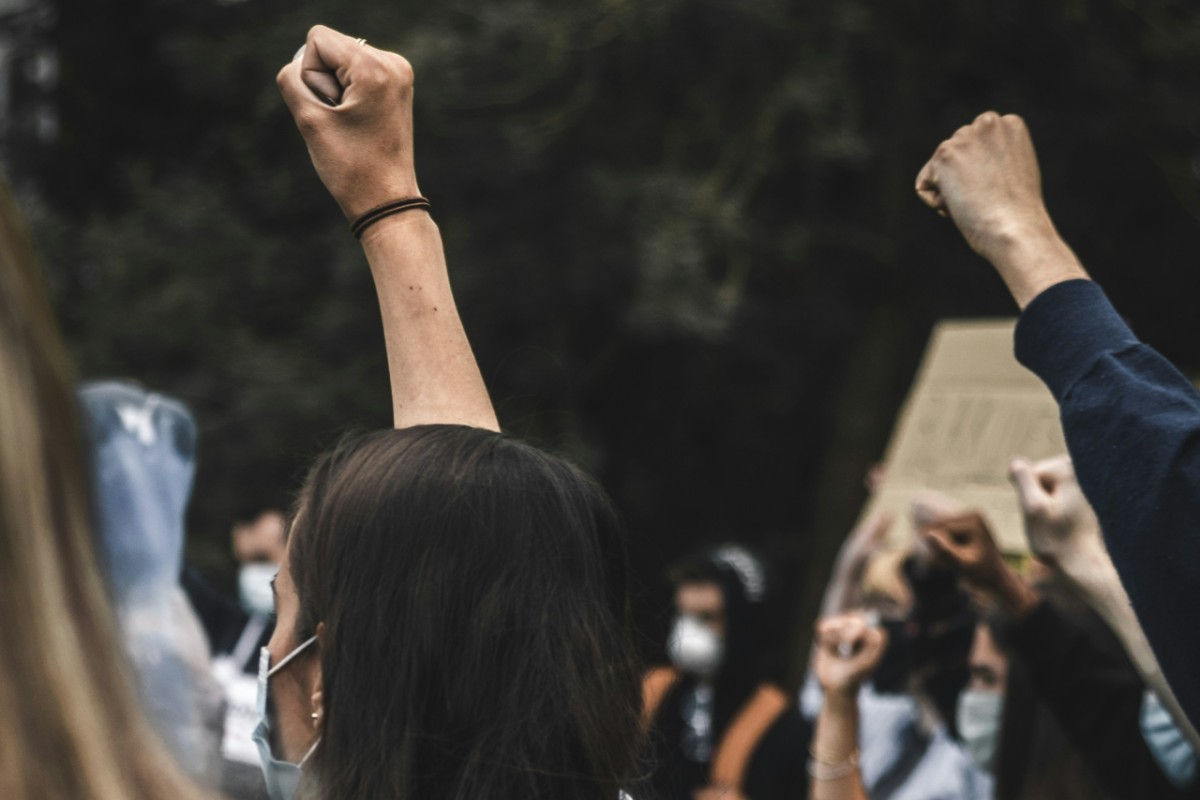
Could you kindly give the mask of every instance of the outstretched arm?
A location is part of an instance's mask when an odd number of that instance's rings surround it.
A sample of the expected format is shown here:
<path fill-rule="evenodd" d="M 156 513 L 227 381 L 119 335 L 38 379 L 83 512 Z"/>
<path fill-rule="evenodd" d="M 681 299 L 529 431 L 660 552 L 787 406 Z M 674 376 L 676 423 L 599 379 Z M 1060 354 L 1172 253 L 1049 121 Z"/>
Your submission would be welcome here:
<path fill-rule="evenodd" d="M 879 664 L 886 645 L 886 633 L 880 628 L 869 625 L 863 615 L 854 613 L 821 620 L 817 626 L 813 665 L 813 670 L 824 692 L 824 702 L 818 717 L 811 747 L 810 774 L 812 778 L 809 794 L 810 800 L 867 800 L 858 761 L 859 714 L 858 709 L 858 691 L 862 683 Z"/>
<path fill-rule="evenodd" d="M 861 584 L 867 567 L 872 557 L 881 550 L 885 539 L 894 519 L 891 513 L 885 510 L 876 512 L 861 522 L 850 534 L 839 550 L 822 600 L 821 617 L 825 618 L 844 613 L 862 605 L 862 591 Z"/>
<path fill-rule="evenodd" d="M 309 32 L 303 52 L 277 76 L 279 88 L 307 145 L 315 169 L 349 221 L 391 201 L 419 197 L 414 165 L 412 120 L 413 70 L 404 57 L 378 49 L 319 25 Z M 454 423 L 499 430 L 497 419 L 456 309 L 438 229 L 426 210 L 418 208 L 382 218 L 362 231 L 362 245 L 373 275 L 382 312 L 396 428 L 430 423 Z"/>
<path fill-rule="evenodd" d="M 1165 708 L 1193 746 L 1200 750 L 1200 736 L 1188 720 L 1166 680 L 1133 610 L 1130 601 L 1104 545 L 1098 520 L 1080 489 L 1069 457 L 1062 456 L 1033 464 L 1021 459 L 1013 460 L 1011 475 L 1020 499 L 1031 549 L 1040 559 L 1061 573 L 1076 592 L 1113 630 L 1145 683 L 1157 694 Z"/>
<path fill-rule="evenodd" d="M 1019 117 L 985 114 L 942 144 L 918 177 L 917 191 L 925 202 L 952 218 L 970 245 L 996 267 L 1023 311 L 1016 333 L 1016 357 L 1044 380 L 1059 403 L 1065 436 L 1083 491 L 1099 517 L 1107 548 L 1147 638 L 1184 711 L 1193 722 L 1200 721 L 1200 684 L 1193 679 L 1200 660 L 1200 614 L 1196 614 L 1196 589 L 1200 581 L 1200 477 L 1200 392 L 1163 357 L 1137 340 L 1056 232 L 1042 200 L 1037 162 L 1028 131 Z"/>

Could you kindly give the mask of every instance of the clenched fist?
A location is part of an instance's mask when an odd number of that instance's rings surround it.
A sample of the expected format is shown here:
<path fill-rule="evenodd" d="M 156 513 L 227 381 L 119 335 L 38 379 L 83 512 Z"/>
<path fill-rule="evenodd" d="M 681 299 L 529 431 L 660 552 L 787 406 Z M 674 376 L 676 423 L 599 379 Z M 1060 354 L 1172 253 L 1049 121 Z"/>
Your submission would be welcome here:
<path fill-rule="evenodd" d="M 1010 466 L 1010 476 L 1017 489 L 1031 550 L 1042 560 L 1054 566 L 1062 567 L 1090 558 L 1102 558 L 1105 551 L 1099 521 L 1080 488 L 1070 458 L 1066 455 L 1032 464 L 1023 459 L 1015 459 Z"/>
<path fill-rule="evenodd" d="M 972 249 L 994 264 L 1022 308 L 1046 287 L 1070 278 L 1087 278 L 1086 272 L 1056 231 L 1044 204 L 1038 161 L 1028 129 L 1020 116 L 985 112 L 940 145 L 917 176 L 916 193 L 928 205 L 953 220 Z"/>
<path fill-rule="evenodd" d="M 819 621 L 817 625 L 813 671 L 824 692 L 854 696 L 861 684 L 874 670 L 882 659 L 886 645 L 887 637 L 883 629 L 870 624 L 862 614 L 851 613 Z"/>
<path fill-rule="evenodd" d="M 312 27 L 300 55 L 280 70 L 276 81 L 306 143 L 316 171 L 349 221 L 386 202 L 419 196 L 414 166 L 412 110 L 414 75 L 410 63 L 398 54 L 382 51 L 323 26 Z"/>
<path fill-rule="evenodd" d="M 914 516 L 918 525 L 919 537 L 941 560 L 956 571 L 963 582 L 972 590 L 999 604 L 1015 617 L 1030 611 L 1039 599 L 1007 565 L 983 517 L 976 511 L 960 511 L 947 507 L 940 508 L 935 496 L 914 502 Z"/>

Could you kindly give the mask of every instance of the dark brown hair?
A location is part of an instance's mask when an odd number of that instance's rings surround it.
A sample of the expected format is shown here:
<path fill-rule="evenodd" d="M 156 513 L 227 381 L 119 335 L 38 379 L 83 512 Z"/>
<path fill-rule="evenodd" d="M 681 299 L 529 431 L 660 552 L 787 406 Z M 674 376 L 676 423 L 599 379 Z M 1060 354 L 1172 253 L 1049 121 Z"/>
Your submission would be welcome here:
<path fill-rule="evenodd" d="M 638 745 L 639 669 L 631 643 L 625 545 L 621 525 L 602 490 L 569 463 L 501 434 L 462 426 L 433 425 L 372 433 L 342 445 L 315 466 L 301 498 L 302 511 L 291 536 L 289 563 L 299 597 L 298 642 L 325 623 L 321 657 L 324 714 L 321 742 L 310 761 L 316 795 L 329 799 L 524 800 L 535 798 L 614 800 L 634 780 Z"/>

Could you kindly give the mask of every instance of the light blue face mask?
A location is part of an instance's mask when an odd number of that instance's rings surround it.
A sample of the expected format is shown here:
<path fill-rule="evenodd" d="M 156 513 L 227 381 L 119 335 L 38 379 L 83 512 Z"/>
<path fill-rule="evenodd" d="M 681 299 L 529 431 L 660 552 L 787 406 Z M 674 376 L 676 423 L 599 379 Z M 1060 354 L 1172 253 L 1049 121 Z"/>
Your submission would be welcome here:
<path fill-rule="evenodd" d="M 319 736 L 298 764 L 275 759 L 271 752 L 269 737 L 270 729 L 267 713 L 268 679 L 281 670 L 296 657 L 318 640 L 315 635 L 301 644 L 274 666 L 270 667 L 270 653 L 266 647 L 261 648 L 258 678 L 256 708 L 259 721 L 253 733 L 253 739 L 258 749 L 268 794 L 271 800 L 292 800 L 301 782 L 303 765 L 313 753 L 320 741 Z"/>
<path fill-rule="evenodd" d="M 1003 693 L 974 690 L 966 690 L 959 694 L 956 712 L 956 721 L 959 734 L 966 751 L 976 765 L 986 772 L 991 772 L 1001 729 L 1005 697 Z"/>
<path fill-rule="evenodd" d="M 1142 734 L 1147 746 L 1169 780 L 1179 788 L 1188 787 L 1197 777 L 1197 754 L 1155 693 L 1147 691 L 1144 697 L 1139 720 Z"/>

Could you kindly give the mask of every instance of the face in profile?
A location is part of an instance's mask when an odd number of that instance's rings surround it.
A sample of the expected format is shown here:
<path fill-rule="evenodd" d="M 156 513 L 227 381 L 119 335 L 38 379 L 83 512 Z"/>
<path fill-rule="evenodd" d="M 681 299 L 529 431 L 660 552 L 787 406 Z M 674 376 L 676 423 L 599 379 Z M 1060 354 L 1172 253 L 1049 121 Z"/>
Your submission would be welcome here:
<path fill-rule="evenodd" d="M 268 715 L 270 722 L 272 751 L 282 760 L 297 764 L 310 749 L 318 736 L 321 708 L 320 641 L 302 651 L 269 679 L 268 686 Z M 293 540 L 290 536 L 284 547 L 273 587 L 276 624 L 267 648 L 271 666 L 280 664 L 303 644 L 298 638 L 299 599 L 289 565 L 288 553 Z"/>

